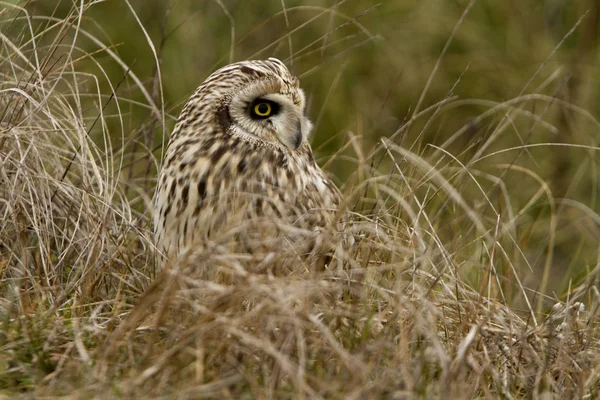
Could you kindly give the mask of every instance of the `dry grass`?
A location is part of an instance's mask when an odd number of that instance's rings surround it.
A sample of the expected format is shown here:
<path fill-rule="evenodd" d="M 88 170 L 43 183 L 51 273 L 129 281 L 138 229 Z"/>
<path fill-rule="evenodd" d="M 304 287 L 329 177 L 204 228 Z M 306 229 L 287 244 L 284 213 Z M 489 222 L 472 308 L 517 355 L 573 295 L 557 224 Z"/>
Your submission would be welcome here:
<path fill-rule="evenodd" d="M 598 148 L 592 144 L 531 142 L 527 134 L 537 129 L 559 131 L 549 117 L 568 108 L 585 120 L 591 136 L 600 134 L 600 123 L 589 113 L 557 97 L 526 91 L 502 103 L 471 100 L 486 110 L 440 145 L 426 145 L 420 135 L 445 113 L 467 102 L 450 95 L 428 108 L 421 104 L 402 125 L 371 149 L 352 133 L 337 158 L 352 160 L 353 168 L 344 187 L 347 211 L 342 232 L 332 232 L 328 240 L 337 250 L 326 271 L 318 271 L 285 249 L 260 257 L 228 253 L 216 246 L 157 273 L 150 238 L 150 197 L 158 161 L 153 153 L 154 136 L 160 136 L 174 116 L 164 111 L 159 67 L 143 82 L 110 45 L 80 26 L 91 3 L 74 7 L 63 17 L 31 15 L 28 10 L 6 5 L 1 15 L 3 42 L 0 69 L 0 396 L 142 397 L 295 398 L 597 398 L 600 394 L 599 266 L 592 264 L 569 276 L 565 292 L 548 297 L 547 285 L 558 262 L 552 251 L 562 236 L 560 221 L 575 216 L 599 225 L 600 218 L 591 202 L 554 197 L 552 187 L 528 162 L 543 168 L 546 163 L 536 150 L 560 145 L 578 153 L 587 169 L 573 175 L 573 182 L 587 182 L 584 172 L 594 177 Z M 479 147 L 452 152 L 451 141 L 469 134 L 474 125 L 492 132 Z M 527 139 L 514 146 L 496 144 L 502 132 L 513 129 Z M 132 136 L 128 118 L 133 109 L 146 110 L 148 117 Z M 106 65 L 121 67 L 123 80 L 111 86 Z M 421 130 L 413 144 L 403 143 L 405 132 Z M 533 268 L 538 282 L 521 279 Z M 161 56 L 149 42 L 156 66 Z M 596 248 L 578 248 L 572 251 L 589 254 Z"/>

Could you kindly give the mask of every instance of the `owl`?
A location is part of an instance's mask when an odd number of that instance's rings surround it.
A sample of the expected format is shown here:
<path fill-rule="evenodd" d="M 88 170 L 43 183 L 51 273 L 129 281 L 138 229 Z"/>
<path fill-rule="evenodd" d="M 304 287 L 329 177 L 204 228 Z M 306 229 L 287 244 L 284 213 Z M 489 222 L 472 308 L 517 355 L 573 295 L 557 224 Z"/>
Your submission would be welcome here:
<path fill-rule="evenodd" d="M 249 251 L 254 251 L 260 243 L 278 237 L 292 238 L 303 232 L 320 232 L 332 225 L 340 202 L 340 191 L 316 163 L 308 140 L 312 125 L 305 113 L 306 99 L 297 79 L 279 59 L 270 58 L 266 60 L 244 61 L 228 65 L 216 71 L 203 82 L 186 103 L 178 119 L 168 144 L 162 168 L 158 178 L 154 200 L 154 225 L 156 246 L 168 257 L 202 245 L 208 241 L 220 243 L 236 243 Z"/>

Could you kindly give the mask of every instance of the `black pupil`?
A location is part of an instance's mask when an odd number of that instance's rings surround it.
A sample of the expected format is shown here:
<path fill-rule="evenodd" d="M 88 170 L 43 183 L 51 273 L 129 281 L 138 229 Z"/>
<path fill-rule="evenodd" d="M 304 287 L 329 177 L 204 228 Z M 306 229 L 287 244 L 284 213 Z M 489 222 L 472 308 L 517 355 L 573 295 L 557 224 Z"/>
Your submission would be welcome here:
<path fill-rule="evenodd" d="M 258 113 L 261 114 L 266 114 L 269 110 L 269 108 L 267 104 L 266 103 L 262 103 L 258 105 Z"/>

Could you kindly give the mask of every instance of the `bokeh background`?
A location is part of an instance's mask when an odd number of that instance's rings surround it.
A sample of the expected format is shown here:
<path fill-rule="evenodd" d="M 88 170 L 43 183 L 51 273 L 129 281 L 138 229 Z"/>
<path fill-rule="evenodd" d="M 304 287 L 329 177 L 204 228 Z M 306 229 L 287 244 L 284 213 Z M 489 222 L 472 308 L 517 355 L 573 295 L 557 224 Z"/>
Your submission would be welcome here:
<path fill-rule="evenodd" d="M 130 178 L 151 181 L 158 165 L 146 162 L 153 156 L 160 160 L 162 146 L 185 100 L 212 71 L 235 60 L 280 57 L 300 78 L 309 99 L 308 113 L 315 123 L 312 142 L 321 164 L 325 164 L 341 188 L 351 186 L 360 155 L 367 159 L 386 137 L 439 167 L 469 165 L 478 173 L 499 177 L 510 198 L 503 197 L 496 182 L 483 182 L 485 192 L 501 214 L 509 205 L 515 212 L 522 210 L 517 244 L 529 261 L 523 268 L 527 281 L 535 288 L 547 253 L 548 231 L 553 226 L 556 230 L 549 293 L 561 291 L 595 265 L 600 234 L 597 166 L 600 124 L 598 49 L 600 8 L 596 0 L 443 0 L 332 1 L 158 0 L 110 1 L 88 4 L 81 28 L 118 54 L 126 67 L 115 62 L 97 41 L 78 37 L 81 54 L 94 53 L 94 57 L 82 57 L 79 67 L 99 76 L 98 83 L 108 95 L 114 87 L 125 105 L 122 111 L 130 161 Z M 73 10 L 71 1 L 41 0 L 23 4 L 30 15 L 63 17 Z M 140 78 L 148 92 L 166 110 L 166 127 L 144 104 L 144 96 L 133 83 L 131 73 Z M 474 186 L 461 180 L 452 182 L 466 199 L 483 196 Z M 546 145 L 497 154 L 493 153 L 516 146 L 545 143 L 573 144 L 581 147 Z M 557 206 L 553 215 L 546 197 L 537 195 L 544 181 Z M 515 165 L 533 174 L 516 173 L 498 167 L 506 164 Z M 381 171 L 391 170 L 394 164 L 385 160 L 376 167 Z M 440 222 L 440 230 L 452 241 L 452 230 Z M 114 104 L 107 104 L 107 113 L 117 113 Z M 482 218 L 496 218 L 481 208 Z M 82 82 L 82 87 L 96 85 L 96 81 Z M 442 211 L 451 220 L 452 210 Z M 158 63 L 162 85 L 158 85 Z M 435 145 L 457 158 L 452 159 Z M 555 225 L 547 223 L 556 215 Z"/>

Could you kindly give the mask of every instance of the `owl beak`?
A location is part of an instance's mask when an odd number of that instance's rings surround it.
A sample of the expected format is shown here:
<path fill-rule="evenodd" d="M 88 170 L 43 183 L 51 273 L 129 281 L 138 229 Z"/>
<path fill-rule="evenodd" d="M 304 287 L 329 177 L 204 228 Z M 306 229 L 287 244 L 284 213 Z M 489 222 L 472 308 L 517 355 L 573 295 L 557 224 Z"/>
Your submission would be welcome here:
<path fill-rule="evenodd" d="M 298 120 L 296 126 L 296 131 L 295 129 L 294 135 L 292 139 L 292 145 L 294 150 L 298 149 L 302 143 L 303 136 L 302 135 L 302 125 L 300 120 Z"/>

